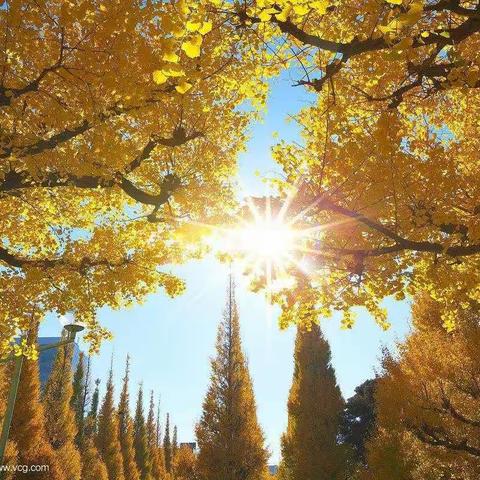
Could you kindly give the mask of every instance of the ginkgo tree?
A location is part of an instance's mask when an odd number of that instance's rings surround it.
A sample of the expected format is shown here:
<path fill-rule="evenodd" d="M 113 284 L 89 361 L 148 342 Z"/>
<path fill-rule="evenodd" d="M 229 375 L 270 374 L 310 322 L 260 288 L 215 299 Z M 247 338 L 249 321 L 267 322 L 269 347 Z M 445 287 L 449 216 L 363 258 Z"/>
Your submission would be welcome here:
<path fill-rule="evenodd" d="M 479 152 L 480 22 L 480 4 L 474 1 L 446 0 L 276 0 L 258 0 L 232 4 L 225 2 L 215 10 L 246 31 L 254 30 L 271 48 L 271 57 L 290 67 L 298 85 L 307 88 L 314 99 L 294 117 L 302 129 L 303 143 L 279 143 L 274 153 L 286 176 L 278 182 L 280 191 L 286 195 L 291 221 L 300 220 L 317 232 L 305 252 L 299 252 L 304 268 L 294 267 L 297 287 L 276 291 L 275 298 L 284 308 L 283 322 L 300 321 L 312 312 L 327 316 L 334 310 L 344 311 L 344 327 L 353 326 L 352 306 L 366 306 L 384 328 L 389 327 L 382 300 L 390 296 L 401 299 L 422 289 L 442 303 L 442 317 L 446 329 L 454 329 L 456 314 L 480 300 L 480 169 Z"/>
<path fill-rule="evenodd" d="M 232 180 L 236 155 L 244 146 L 248 122 L 255 114 L 255 108 L 239 108 L 246 100 L 255 107 L 263 103 L 266 91 L 256 59 L 250 55 L 253 44 L 263 48 L 259 39 L 212 15 L 205 4 L 196 1 L 154 2 L 123 0 L 102 3 L 94 0 L 37 2 L 26 0 L 6 1 L 0 11 L 0 203 L 1 207 L 0 238 L 0 355 L 19 348 L 11 340 L 16 333 L 41 320 L 46 312 L 71 312 L 86 322 L 93 349 L 108 333 L 96 322 L 95 311 L 102 306 L 117 308 L 141 299 L 162 285 L 170 296 L 182 291 L 183 283 L 163 268 L 201 253 L 202 247 L 191 233 L 189 225 L 220 222 L 234 204 Z"/>

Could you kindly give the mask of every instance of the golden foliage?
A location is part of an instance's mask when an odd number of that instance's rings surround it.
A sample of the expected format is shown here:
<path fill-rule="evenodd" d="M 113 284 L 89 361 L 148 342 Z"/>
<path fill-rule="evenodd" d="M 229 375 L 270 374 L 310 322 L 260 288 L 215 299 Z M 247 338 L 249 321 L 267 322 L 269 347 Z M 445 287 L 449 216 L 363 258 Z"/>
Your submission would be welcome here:
<path fill-rule="evenodd" d="M 211 381 L 204 400 L 202 416 L 196 427 L 196 433 L 199 449 L 197 465 L 199 476 L 211 480 L 258 480 L 266 473 L 268 453 L 264 446 L 264 436 L 257 419 L 255 398 L 246 360 L 242 350 L 239 319 L 232 282 L 228 292 L 228 298 L 223 320 L 220 324 L 217 337 L 216 357 L 212 361 Z"/>
<path fill-rule="evenodd" d="M 57 456 L 50 443 L 45 427 L 44 409 L 40 399 L 40 386 L 38 362 L 34 360 L 25 360 L 23 364 L 10 433 L 10 439 L 14 442 L 17 452 L 16 461 L 18 465 L 47 465 L 49 469 L 35 473 L 36 477 L 42 480 L 67 480 Z M 37 336 L 36 328 L 29 331 L 28 341 L 29 345 L 35 344 Z M 11 478 L 20 479 L 26 475 L 18 470 Z"/>
<path fill-rule="evenodd" d="M 81 474 L 81 463 L 80 454 L 75 445 L 75 439 L 77 432 L 75 421 L 75 414 L 70 404 L 73 392 L 72 377 L 72 363 L 73 349 L 72 345 L 57 348 L 54 364 L 44 389 L 42 402 L 44 407 L 44 413 L 46 430 L 49 441 L 56 452 L 65 477 L 72 480 L 80 480 Z"/>
<path fill-rule="evenodd" d="M 414 310 L 414 331 L 404 344 L 399 346 L 399 358 L 388 356 L 384 359 L 385 376 L 379 380 L 377 398 L 378 436 L 370 443 L 368 459 L 369 468 L 367 477 L 376 480 L 398 479 L 427 480 L 441 478 L 471 480 L 478 478 L 480 473 L 480 423 L 478 414 L 480 405 L 479 377 L 480 367 L 478 352 L 480 345 L 480 332 L 478 310 L 471 310 L 456 319 L 460 327 L 454 332 L 448 333 L 440 326 L 441 305 L 424 295 L 417 298 Z"/>
<path fill-rule="evenodd" d="M 183 282 L 162 270 L 204 252 L 201 242 L 177 238 L 175 232 L 186 223 L 218 223 L 235 203 L 232 185 L 236 153 L 244 147 L 246 126 L 256 111 L 239 107 L 250 99 L 257 106 L 264 102 L 266 86 L 254 80 L 258 67 L 254 57 L 245 54 L 248 35 L 242 35 L 232 24 L 213 17 L 201 1 L 149 2 L 122 0 L 100 4 L 94 0 L 37 2 L 28 0 L 12 0 L 0 8 L 1 56 L 0 108 L 2 119 L 0 130 L 0 201 L 1 205 L 0 286 L 3 307 L 0 316 L 0 353 L 5 354 L 14 348 L 11 338 L 20 329 L 26 329 L 26 315 L 37 305 L 39 319 L 46 311 L 73 312 L 86 322 L 93 351 L 108 334 L 96 321 L 95 312 L 100 306 L 126 307 L 162 286 L 172 296 L 183 292 Z"/>
<path fill-rule="evenodd" d="M 227 9 L 244 31 L 254 31 L 271 47 L 266 61 L 288 67 L 301 85 L 307 87 L 310 103 L 294 117 L 304 135 L 301 142 L 280 142 L 274 152 L 277 161 L 284 169 L 286 180 L 278 182 L 280 192 L 288 196 L 292 190 L 297 193 L 290 207 L 292 217 L 300 215 L 308 226 L 321 229 L 321 240 L 310 245 L 312 251 L 306 254 L 310 280 L 305 283 L 300 272 L 296 292 L 280 292 L 275 299 L 283 308 L 282 325 L 313 315 L 329 315 L 335 309 L 346 313 L 344 325 L 352 326 L 348 311 L 353 305 L 365 306 L 383 329 L 389 325 L 380 303 L 386 297 L 402 298 L 426 290 L 443 305 L 441 321 L 447 329 L 453 330 L 457 314 L 471 302 L 480 300 L 479 277 L 480 240 L 479 127 L 478 123 L 480 76 L 478 11 L 474 2 L 404 0 L 321 1 L 301 0 L 251 0 L 241 3 L 220 2 L 218 12 Z"/>
<path fill-rule="evenodd" d="M 101 458 L 106 466 L 109 480 L 125 480 L 121 447 L 118 432 L 119 431 L 117 415 L 115 411 L 113 401 L 114 389 L 112 375 L 110 370 L 106 393 L 99 411 L 98 420 L 97 434 L 95 438 L 95 445 Z"/>
<path fill-rule="evenodd" d="M 288 402 L 288 427 L 282 438 L 282 461 L 280 469 L 281 478 L 287 480 L 332 480 L 344 478 L 346 458 L 344 448 L 337 443 L 340 415 L 343 408 L 343 400 L 331 365 L 330 348 L 323 336 L 318 325 L 312 325 L 309 330 L 298 326 L 295 347 L 295 362 L 293 379 Z"/>

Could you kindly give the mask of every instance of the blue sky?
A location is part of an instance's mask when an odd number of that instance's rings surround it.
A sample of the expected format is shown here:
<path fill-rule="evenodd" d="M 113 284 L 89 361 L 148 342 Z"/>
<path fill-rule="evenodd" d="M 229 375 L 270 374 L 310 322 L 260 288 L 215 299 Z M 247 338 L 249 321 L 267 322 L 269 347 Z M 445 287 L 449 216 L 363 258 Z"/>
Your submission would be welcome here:
<path fill-rule="evenodd" d="M 175 269 L 187 282 L 187 292 L 179 298 L 169 299 L 161 292 L 150 296 L 145 303 L 123 311 L 113 312 L 106 309 L 99 313 L 102 323 L 115 334 L 114 340 L 103 345 L 100 354 L 93 358 L 94 375 L 101 378 L 104 385 L 113 352 L 115 375 L 118 395 L 127 352 L 132 356 L 131 373 L 132 406 L 139 382 L 143 381 L 145 391 L 154 390 L 156 397 L 161 396 L 161 412 L 171 412 L 172 422 L 178 426 L 179 441 L 194 441 L 194 424 L 200 418 L 202 402 L 209 380 L 209 359 L 214 353 L 216 330 L 224 308 L 228 269 L 214 258 L 210 257 Z M 293 368 L 292 358 L 295 329 L 279 331 L 276 321 L 278 310 L 267 306 L 262 296 L 249 292 L 245 280 L 238 278 L 237 299 L 239 307 L 244 348 L 248 358 L 258 406 L 258 416 L 272 454 L 271 463 L 278 463 L 280 436 L 287 423 L 286 405 Z M 392 326 L 388 332 L 384 332 L 362 311 L 354 329 L 350 331 L 340 330 L 338 317 L 322 321 L 322 328 L 331 345 L 333 363 L 342 392 L 346 398 L 352 395 L 355 387 L 374 374 L 379 365 L 382 346 L 392 346 L 409 331 L 409 307 L 407 303 L 386 302 Z M 280 138 L 293 139 L 299 134 L 294 124 L 285 122 L 285 117 L 305 105 L 308 99 L 301 88 L 291 88 L 292 81 L 285 76 L 274 81 L 267 113 L 263 122 L 253 126 L 248 151 L 240 158 L 239 181 L 245 194 L 263 194 L 265 186 L 254 172 L 269 176 L 279 173 L 270 156 L 270 148 L 275 141 L 272 136 L 274 131 L 279 132 Z M 43 326 L 40 333 L 45 336 L 58 335 L 61 325 L 54 319 L 49 319 Z"/>

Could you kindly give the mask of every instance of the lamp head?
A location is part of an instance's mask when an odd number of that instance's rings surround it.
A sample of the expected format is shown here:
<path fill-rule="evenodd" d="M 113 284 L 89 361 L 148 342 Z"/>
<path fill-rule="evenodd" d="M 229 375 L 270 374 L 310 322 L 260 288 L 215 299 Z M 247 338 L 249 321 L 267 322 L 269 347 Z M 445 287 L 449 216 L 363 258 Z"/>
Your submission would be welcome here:
<path fill-rule="evenodd" d="M 73 341 L 75 338 L 76 334 L 84 330 L 85 328 L 84 324 L 74 318 L 73 314 L 69 313 L 59 319 L 60 320 L 67 335 L 67 338 Z"/>
<path fill-rule="evenodd" d="M 84 328 L 85 328 L 83 324 L 79 322 L 74 322 L 76 323 L 70 323 L 64 326 L 64 329 L 68 332 L 72 334 L 76 334 L 84 330 Z"/>

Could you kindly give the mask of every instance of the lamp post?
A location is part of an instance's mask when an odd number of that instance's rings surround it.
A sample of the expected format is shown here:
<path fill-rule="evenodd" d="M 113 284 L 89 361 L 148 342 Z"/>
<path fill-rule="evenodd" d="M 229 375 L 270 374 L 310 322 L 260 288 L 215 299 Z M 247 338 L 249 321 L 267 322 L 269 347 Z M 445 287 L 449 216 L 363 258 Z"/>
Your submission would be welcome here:
<path fill-rule="evenodd" d="M 6 409 L 0 439 L 0 466 L 3 466 L 4 457 L 13 415 L 21 374 L 24 359 L 23 355 L 16 356 L 11 355 L 5 359 L 0 360 L 0 364 L 11 362 L 15 362 L 14 369 L 9 390 Z M 75 321 L 69 321 L 63 328 L 66 333 L 64 339 L 55 343 L 38 346 L 38 352 L 40 353 L 46 350 L 68 345 L 74 342 L 77 334 L 85 329 L 83 324 Z M 4 472 L 0 470 L 0 479 L 4 477 Z"/>

